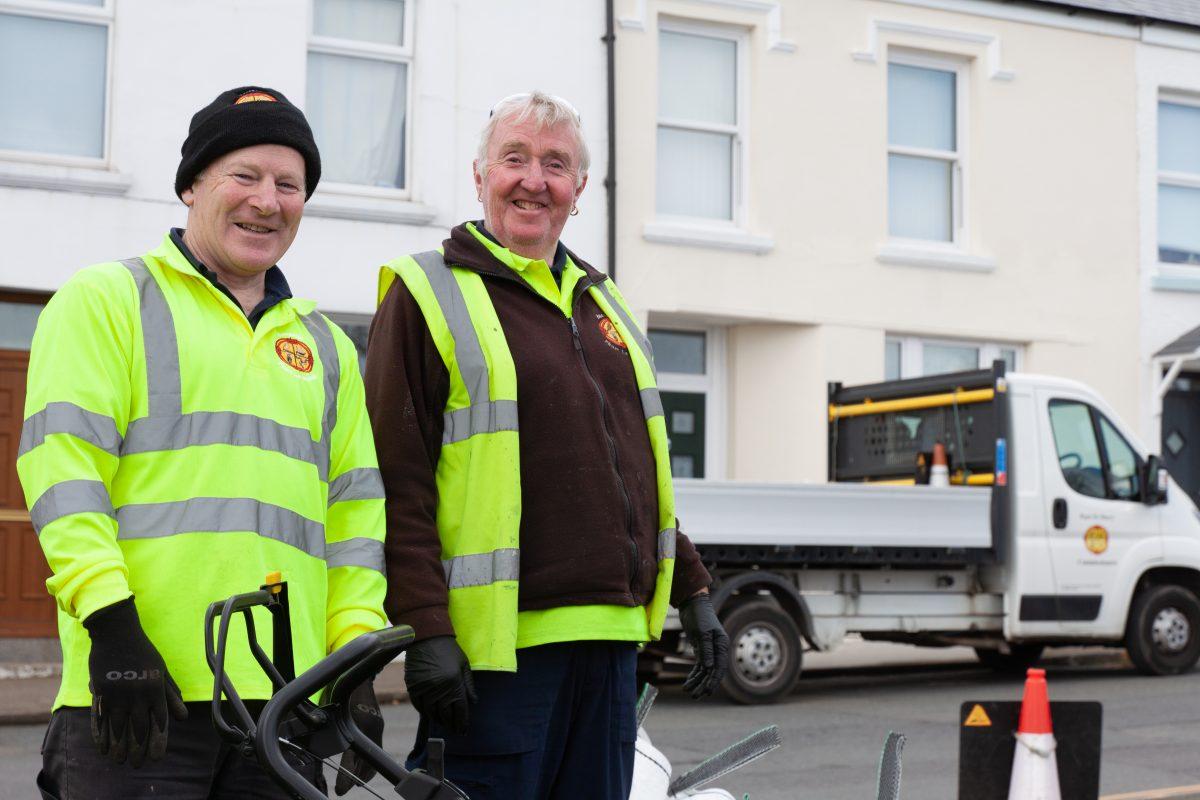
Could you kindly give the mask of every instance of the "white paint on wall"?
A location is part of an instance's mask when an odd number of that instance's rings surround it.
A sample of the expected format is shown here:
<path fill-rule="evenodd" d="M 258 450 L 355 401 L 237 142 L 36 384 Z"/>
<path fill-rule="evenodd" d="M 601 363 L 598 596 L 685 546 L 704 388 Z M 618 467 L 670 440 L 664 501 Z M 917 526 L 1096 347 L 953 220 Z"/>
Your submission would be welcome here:
<path fill-rule="evenodd" d="M 452 3 L 416 0 L 410 136 L 412 189 L 409 201 L 380 200 L 376 192 L 356 197 L 317 191 L 294 244 L 281 263 L 297 296 L 313 298 L 325 310 L 368 313 L 374 309 L 377 266 L 396 256 L 437 246 L 453 225 L 482 215 L 470 172 L 480 133 L 494 102 L 508 95 L 537 88 L 565 97 L 580 111 L 592 159 L 589 183 L 562 237 L 567 245 L 601 270 L 606 268 L 606 211 L 607 127 L 603 4 L 579 5 L 542 0 L 513 6 L 474 0 Z M 174 176 L 191 115 L 223 90 L 248 83 L 274 87 L 302 108 L 305 101 L 309 6 L 308 0 L 209 0 L 200 4 L 183 0 L 121 0 L 115 3 L 110 110 L 111 156 L 106 169 L 87 170 L 45 164 L 41 158 L 0 159 L 0 236 L 7 253 L 0 265 L 0 288 L 52 291 L 83 265 L 140 254 L 156 246 L 169 227 L 186 225 L 186 209 L 173 193 Z M 403 222 L 362 221 L 362 217 L 408 220 Z M 66 186 L 70 191 L 26 187 Z"/>

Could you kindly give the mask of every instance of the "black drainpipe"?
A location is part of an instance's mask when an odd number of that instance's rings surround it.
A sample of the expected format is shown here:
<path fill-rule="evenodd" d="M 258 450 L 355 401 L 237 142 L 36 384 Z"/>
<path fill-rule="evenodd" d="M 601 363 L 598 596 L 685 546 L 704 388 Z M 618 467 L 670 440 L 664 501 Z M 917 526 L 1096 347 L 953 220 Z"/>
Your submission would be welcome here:
<path fill-rule="evenodd" d="M 616 161 L 615 84 L 615 45 L 613 0 L 606 0 L 606 33 L 602 40 L 606 45 L 607 68 L 607 171 L 604 183 L 607 194 L 607 275 L 615 281 L 616 273 Z"/>

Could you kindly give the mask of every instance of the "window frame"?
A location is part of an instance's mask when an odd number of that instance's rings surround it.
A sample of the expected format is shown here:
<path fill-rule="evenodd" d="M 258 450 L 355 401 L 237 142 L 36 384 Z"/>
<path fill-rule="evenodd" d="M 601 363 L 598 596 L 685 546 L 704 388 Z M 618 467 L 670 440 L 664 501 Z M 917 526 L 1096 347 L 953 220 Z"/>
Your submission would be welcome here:
<path fill-rule="evenodd" d="M 986 340 L 956 339 L 898 334 L 886 334 L 884 344 L 885 380 L 890 380 L 886 374 L 886 349 L 889 343 L 900 343 L 900 379 L 924 377 L 923 365 L 924 345 L 928 344 L 977 348 L 979 352 L 978 369 L 988 368 L 994 360 L 1000 358 L 1002 350 L 1012 350 L 1014 354 L 1014 363 L 1009 371 L 1018 372 L 1023 368 L 1024 354 L 1024 347 L 1021 343 Z"/>
<path fill-rule="evenodd" d="M 404 0 L 403 41 L 401 45 L 390 45 L 314 34 L 316 0 L 310 0 L 307 4 L 308 15 L 305 60 L 305 90 L 307 95 L 308 73 L 308 55 L 313 53 L 401 64 L 406 64 L 406 90 L 404 158 L 404 172 L 406 179 L 404 187 L 382 187 L 360 184 L 323 180 L 319 190 L 327 193 L 385 199 L 410 200 L 413 196 L 413 149 L 414 128 L 413 124 L 414 47 L 415 0 Z"/>
<path fill-rule="evenodd" d="M 22 16 L 64 22 L 70 22 L 102 26 L 106 29 L 105 46 L 105 75 L 100 157 L 78 156 L 24 150 L 0 149 L 0 161 L 13 161 L 58 166 L 111 169 L 111 144 L 114 51 L 114 0 L 101 0 L 101 6 L 90 6 L 52 0 L 0 0 L 0 15 Z"/>
<path fill-rule="evenodd" d="M 1162 246 L 1161 241 L 1159 196 L 1161 187 L 1165 185 L 1174 187 L 1200 190 L 1200 173 L 1166 171 L 1161 168 L 1161 154 L 1158 147 L 1162 122 L 1161 107 L 1164 103 L 1168 104 L 1186 106 L 1200 110 L 1200 96 L 1174 91 L 1160 89 L 1155 102 L 1155 162 L 1154 223 L 1155 228 L 1154 259 L 1160 269 L 1175 270 L 1200 270 L 1200 264 L 1187 262 L 1177 262 L 1163 261 L 1161 255 Z"/>
<path fill-rule="evenodd" d="M 890 46 L 888 50 L 887 63 L 889 69 L 885 71 L 885 94 L 884 135 L 887 142 L 885 169 L 889 174 L 891 156 L 896 155 L 949 161 L 951 165 L 951 237 L 949 241 L 896 236 L 891 233 L 890 179 L 885 181 L 886 212 L 885 217 L 886 240 L 891 244 L 914 247 L 964 251 L 968 246 L 968 207 L 966 190 L 968 138 L 966 121 L 969 117 L 967 108 L 968 96 L 967 87 L 972 60 L 965 57 Z M 890 64 L 915 67 L 954 73 L 955 79 L 955 111 L 954 115 L 955 151 L 948 151 L 902 145 L 893 145 L 887 131 L 887 113 L 890 102 Z"/>
<path fill-rule="evenodd" d="M 651 331 L 663 331 L 683 333 L 700 333 L 705 335 L 705 373 L 701 375 L 665 371 L 656 369 L 656 381 L 659 392 L 685 392 L 705 395 L 705 447 L 704 480 L 726 478 L 726 446 L 728 425 L 726 399 L 726 331 L 724 327 L 689 324 L 682 322 L 654 322 L 646 327 L 647 342 Z"/>
<path fill-rule="evenodd" d="M 749 94 L 748 64 L 749 30 L 736 26 L 667 17 L 660 17 L 658 25 L 658 34 L 664 32 L 726 40 L 735 43 L 735 78 L 734 82 L 736 123 L 732 125 L 692 122 L 682 119 L 661 116 L 657 84 L 655 98 L 655 150 L 654 219 L 659 222 L 708 227 L 723 230 L 745 230 L 748 221 L 749 173 Z M 659 212 L 657 206 L 658 191 L 657 176 L 658 157 L 657 150 L 658 131 L 663 127 L 687 131 L 733 135 L 731 159 L 730 202 L 731 213 L 729 220 Z M 657 79 L 661 63 L 660 48 L 661 38 L 656 37 L 655 74 Z"/>
<path fill-rule="evenodd" d="M 1114 421 L 1093 405 L 1081 399 L 1064 396 L 1054 396 L 1049 399 L 1046 405 L 1046 411 L 1052 436 L 1054 422 L 1049 410 L 1056 405 L 1074 404 L 1080 405 L 1087 409 L 1092 432 L 1101 462 L 1101 468 L 1105 491 L 1104 498 L 1085 494 L 1072 487 L 1062 471 L 1061 461 L 1055 446 L 1054 454 L 1059 464 L 1059 472 L 1067 486 L 1075 494 L 1097 500 L 1106 500 L 1141 504 L 1144 491 L 1142 477 L 1145 460 Z M 1133 497 L 1121 497 L 1115 492 L 1112 482 L 1112 465 L 1100 422 L 1101 417 L 1135 457 L 1135 479 L 1139 488 Z"/>
<path fill-rule="evenodd" d="M 1106 493 L 1110 499 L 1141 503 L 1143 494 L 1142 477 L 1144 460 L 1113 421 L 1097 409 L 1089 405 L 1100 451 L 1103 459 Z M 1112 462 L 1102 423 L 1106 423 L 1113 433 L 1134 457 L 1134 473 L 1132 477 L 1137 487 L 1136 493 L 1130 497 L 1121 497 L 1114 488 L 1114 475 L 1112 469 Z"/>

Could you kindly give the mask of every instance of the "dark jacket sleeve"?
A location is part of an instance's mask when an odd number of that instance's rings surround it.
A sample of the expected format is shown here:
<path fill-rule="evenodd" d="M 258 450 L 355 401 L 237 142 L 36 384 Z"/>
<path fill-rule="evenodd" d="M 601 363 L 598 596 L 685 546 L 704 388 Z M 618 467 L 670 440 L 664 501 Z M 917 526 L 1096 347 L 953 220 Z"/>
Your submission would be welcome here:
<path fill-rule="evenodd" d="M 704 566 L 700 556 L 694 545 L 678 525 L 680 520 L 676 519 L 676 554 L 670 599 L 671 605 L 678 608 L 688 599 L 712 583 L 712 577 Z"/>
<path fill-rule="evenodd" d="M 417 303 L 401 280 L 393 282 L 371 325 L 365 371 L 366 399 L 386 495 L 386 528 L 385 555 L 388 586 L 384 608 L 393 623 L 413 626 L 417 639 L 454 634 L 448 612 L 448 592 L 441 561 L 441 545 L 436 524 L 437 492 L 435 477 L 443 430 L 443 414 L 449 390 L 449 377 Z"/>

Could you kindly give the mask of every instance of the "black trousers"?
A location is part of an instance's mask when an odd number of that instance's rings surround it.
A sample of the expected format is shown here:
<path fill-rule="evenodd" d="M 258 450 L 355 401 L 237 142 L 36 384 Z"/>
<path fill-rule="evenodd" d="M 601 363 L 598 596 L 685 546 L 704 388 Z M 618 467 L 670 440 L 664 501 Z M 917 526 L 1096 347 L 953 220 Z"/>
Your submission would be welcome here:
<path fill-rule="evenodd" d="M 446 775 L 473 800 L 627 800 L 631 790 L 636 738 L 636 645 L 627 642 L 581 641 L 532 647 L 517 650 L 517 672 L 474 671 L 478 702 L 471 706 L 467 734 L 455 735 L 422 716 L 408 768 L 426 765 L 428 738 L 444 738 Z"/>
<path fill-rule="evenodd" d="M 128 764 L 116 764 L 99 752 L 91 737 L 89 708 L 62 707 L 53 714 L 42 748 L 43 766 L 36 780 L 43 800 L 140 800 L 144 798 L 170 798 L 174 800 L 234 800 L 242 798 L 263 798 L 269 800 L 291 800 L 291 795 L 260 768 L 256 760 L 243 756 L 218 736 L 212 722 L 210 703 L 189 702 L 187 721 L 170 720 L 166 755 L 159 761 L 148 760 L 137 770 Z M 318 760 L 285 752 L 287 759 L 323 792 L 327 791 Z M 256 717 L 264 703 L 246 703 Z"/>

